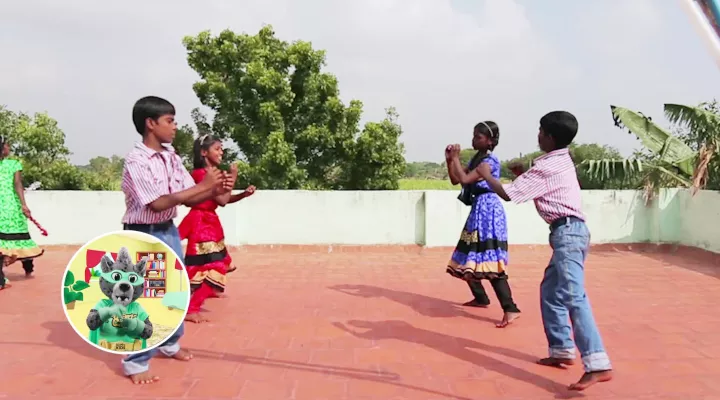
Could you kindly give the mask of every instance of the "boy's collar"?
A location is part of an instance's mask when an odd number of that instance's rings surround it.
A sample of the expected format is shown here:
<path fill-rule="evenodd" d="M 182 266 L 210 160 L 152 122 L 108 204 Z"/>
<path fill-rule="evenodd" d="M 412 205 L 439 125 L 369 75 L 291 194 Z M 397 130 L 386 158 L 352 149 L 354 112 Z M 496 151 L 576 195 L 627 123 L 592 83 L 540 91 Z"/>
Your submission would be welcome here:
<path fill-rule="evenodd" d="M 147 146 L 141 141 L 140 142 L 136 142 L 136 143 L 135 147 L 141 151 L 147 156 L 150 157 L 157 153 L 159 153 L 158 152 L 152 149 Z M 171 144 L 161 144 L 165 151 L 172 153 L 176 152 L 175 151 Z"/>
<path fill-rule="evenodd" d="M 568 154 L 569 150 L 567 147 L 565 148 L 557 149 L 540 156 L 535 159 L 535 161 L 543 160 L 544 159 L 555 156 L 559 155 Z"/>

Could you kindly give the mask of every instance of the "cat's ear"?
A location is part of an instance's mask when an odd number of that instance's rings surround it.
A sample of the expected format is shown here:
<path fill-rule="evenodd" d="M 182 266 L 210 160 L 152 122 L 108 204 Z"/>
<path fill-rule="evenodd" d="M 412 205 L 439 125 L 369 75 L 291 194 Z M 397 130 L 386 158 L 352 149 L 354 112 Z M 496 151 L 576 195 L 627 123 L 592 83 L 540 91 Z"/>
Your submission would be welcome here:
<path fill-rule="evenodd" d="M 118 254 L 116 262 L 123 265 L 129 265 L 127 266 L 133 265 L 129 252 L 129 250 L 125 247 L 121 247 L 119 251 L 118 250 Z"/>
<path fill-rule="evenodd" d="M 101 270 L 103 273 L 107 273 L 113 270 L 114 261 L 113 261 L 112 257 L 107 254 L 105 254 L 101 259 L 100 266 Z"/>
<path fill-rule="evenodd" d="M 145 275 L 147 262 L 147 257 L 143 257 L 134 267 L 134 270 L 138 275 L 143 276 Z"/>

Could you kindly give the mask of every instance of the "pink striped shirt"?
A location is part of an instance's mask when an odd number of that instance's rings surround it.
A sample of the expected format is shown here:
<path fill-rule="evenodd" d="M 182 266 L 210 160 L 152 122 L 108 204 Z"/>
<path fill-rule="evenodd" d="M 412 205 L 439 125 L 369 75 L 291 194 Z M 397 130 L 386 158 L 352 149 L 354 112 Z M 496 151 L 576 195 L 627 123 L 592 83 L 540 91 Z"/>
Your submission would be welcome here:
<path fill-rule="evenodd" d="M 534 165 L 505 188 L 506 193 L 514 203 L 523 203 L 533 199 L 539 214 L 548 224 L 559 218 L 572 216 L 585 220 L 585 217 L 581 210 L 582 203 L 580 186 L 578 181 L 576 168 L 567 148 L 550 152 L 534 160 Z"/>
<path fill-rule="evenodd" d="M 188 189 L 195 185 L 194 180 L 184 166 L 181 159 L 170 145 L 163 145 L 164 149 L 159 152 L 151 149 L 139 141 L 125 158 L 123 175 L 121 187 L 125 195 L 126 211 L 121 222 L 128 224 L 152 224 L 164 222 L 177 217 L 177 206 L 161 212 L 156 212 L 150 209 L 148 205 L 162 196 Z"/>

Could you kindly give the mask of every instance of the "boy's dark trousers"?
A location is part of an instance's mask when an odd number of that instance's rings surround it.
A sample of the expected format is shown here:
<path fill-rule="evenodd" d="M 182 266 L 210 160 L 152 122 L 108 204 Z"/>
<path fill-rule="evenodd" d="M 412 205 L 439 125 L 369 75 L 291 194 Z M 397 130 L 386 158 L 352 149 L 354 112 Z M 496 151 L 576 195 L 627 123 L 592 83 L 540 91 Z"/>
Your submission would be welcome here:
<path fill-rule="evenodd" d="M 502 277 L 489 280 L 494 290 L 504 312 L 519 313 L 520 311 L 512 298 L 512 294 L 507 277 Z M 490 304 L 490 300 L 481 282 L 482 281 L 468 281 L 468 284 L 477 304 L 488 305 Z"/>

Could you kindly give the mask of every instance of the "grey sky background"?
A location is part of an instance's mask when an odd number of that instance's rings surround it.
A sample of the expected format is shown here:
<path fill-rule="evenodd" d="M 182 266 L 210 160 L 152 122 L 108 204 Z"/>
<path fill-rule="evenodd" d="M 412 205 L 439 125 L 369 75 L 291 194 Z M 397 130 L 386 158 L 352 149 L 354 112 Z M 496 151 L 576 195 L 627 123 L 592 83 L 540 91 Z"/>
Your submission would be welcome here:
<path fill-rule="evenodd" d="M 714 99 L 720 79 L 720 72 L 677 0 L 202 0 L 168 0 L 104 2 L 93 0 L 4 0 L 0 17 L 0 102 L 15 111 L 49 112 L 64 130 L 74 163 L 84 164 L 94 156 L 124 155 L 138 138 L 129 119 L 134 101 L 147 94 L 165 97 L 177 106 L 179 123 L 190 123 L 189 110 L 200 105 L 191 87 L 198 77 L 187 65 L 181 38 L 209 29 L 218 34 L 224 28 L 254 34 L 264 24 L 272 24 L 282 40 L 310 40 L 316 48 L 327 50 L 327 70 L 338 77 L 343 100 L 360 99 L 365 105 L 364 121 L 381 119 L 387 106 L 395 106 L 400 114 L 407 160 L 441 161 L 446 143 L 469 145 L 473 125 L 482 120 L 495 120 L 501 127 L 501 140 L 497 152 L 502 159 L 535 150 L 538 119 L 549 110 L 564 109 L 575 113 L 581 123 L 577 142 L 611 144 L 628 156 L 639 144 L 633 137 L 612 126 L 609 104 L 633 108 L 662 121 L 662 105 L 666 102 L 693 104 Z"/>

